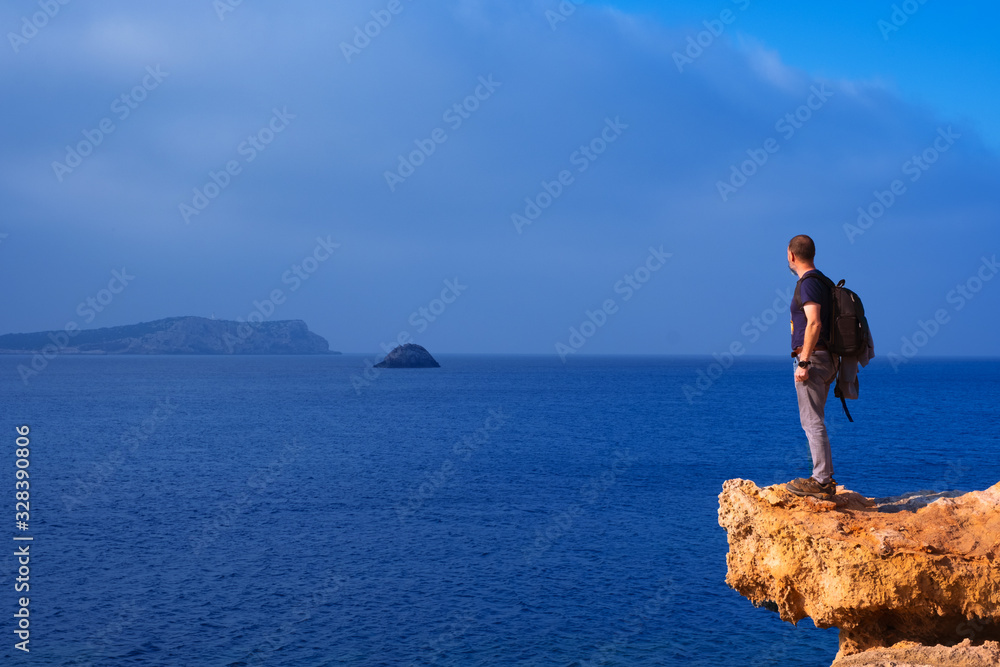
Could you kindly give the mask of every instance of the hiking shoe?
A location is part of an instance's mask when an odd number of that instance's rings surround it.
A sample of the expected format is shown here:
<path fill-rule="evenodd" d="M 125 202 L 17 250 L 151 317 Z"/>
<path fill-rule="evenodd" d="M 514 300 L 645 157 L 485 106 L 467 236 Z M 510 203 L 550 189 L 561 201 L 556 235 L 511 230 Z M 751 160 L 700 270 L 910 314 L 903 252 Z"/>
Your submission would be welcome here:
<path fill-rule="evenodd" d="M 784 486 L 787 490 L 797 496 L 809 496 L 825 500 L 831 500 L 836 493 L 837 487 L 836 481 L 832 478 L 827 484 L 821 484 L 810 476 L 809 478 L 798 478 L 789 482 Z"/>

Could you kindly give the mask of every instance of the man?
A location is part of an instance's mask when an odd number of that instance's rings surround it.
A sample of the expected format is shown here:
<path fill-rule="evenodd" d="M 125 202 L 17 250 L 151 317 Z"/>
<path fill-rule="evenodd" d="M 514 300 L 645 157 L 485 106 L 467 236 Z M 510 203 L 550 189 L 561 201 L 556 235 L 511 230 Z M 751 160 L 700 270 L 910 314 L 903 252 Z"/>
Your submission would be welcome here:
<path fill-rule="evenodd" d="M 799 234 L 790 241 L 787 251 L 788 267 L 799 278 L 791 305 L 792 356 L 798 361 L 794 375 L 801 425 L 808 439 L 813 463 L 812 477 L 798 478 L 786 484 L 786 488 L 795 495 L 831 499 L 836 492 L 830 445 L 824 420 L 825 405 L 835 370 L 831 354 L 827 351 L 832 313 L 831 281 L 814 266 L 815 244 L 809 236 Z"/>

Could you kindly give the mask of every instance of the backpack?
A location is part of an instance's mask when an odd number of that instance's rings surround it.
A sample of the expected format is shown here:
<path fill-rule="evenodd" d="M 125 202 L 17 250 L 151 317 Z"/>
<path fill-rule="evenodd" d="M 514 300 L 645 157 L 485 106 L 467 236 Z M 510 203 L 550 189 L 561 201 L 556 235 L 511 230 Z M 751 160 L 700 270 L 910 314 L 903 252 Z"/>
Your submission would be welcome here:
<path fill-rule="evenodd" d="M 828 351 L 836 360 L 835 364 L 836 372 L 831 382 L 836 379 L 834 394 L 841 402 L 849 421 L 853 422 L 845 398 L 857 399 L 859 391 L 859 383 L 857 377 L 857 364 L 866 365 L 873 355 L 871 348 L 871 332 L 860 297 L 854 292 L 844 286 L 846 281 L 842 279 L 837 284 L 820 272 L 805 277 L 814 277 L 823 281 L 831 291 L 831 301 L 832 309 L 829 322 L 829 338 L 826 342 Z"/>

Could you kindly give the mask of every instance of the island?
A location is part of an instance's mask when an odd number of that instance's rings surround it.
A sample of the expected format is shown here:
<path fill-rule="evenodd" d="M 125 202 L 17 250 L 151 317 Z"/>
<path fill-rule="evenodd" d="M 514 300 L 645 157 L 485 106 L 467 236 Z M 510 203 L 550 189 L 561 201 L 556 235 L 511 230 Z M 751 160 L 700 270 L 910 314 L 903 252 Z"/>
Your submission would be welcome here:
<path fill-rule="evenodd" d="M 330 351 L 327 340 L 310 331 L 306 323 L 300 320 L 249 322 L 219 320 L 192 316 L 182 316 L 131 325 L 85 330 L 68 327 L 64 330 L 30 333 L 0 335 L 0 354 L 107 354 L 130 355 L 303 355 L 340 354 Z"/>
<path fill-rule="evenodd" d="M 440 365 L 425 348 L 417 344 L 407 343 L 394 349 L 380 362 L 374 365 L 374 368 L 439 368 Z"/>

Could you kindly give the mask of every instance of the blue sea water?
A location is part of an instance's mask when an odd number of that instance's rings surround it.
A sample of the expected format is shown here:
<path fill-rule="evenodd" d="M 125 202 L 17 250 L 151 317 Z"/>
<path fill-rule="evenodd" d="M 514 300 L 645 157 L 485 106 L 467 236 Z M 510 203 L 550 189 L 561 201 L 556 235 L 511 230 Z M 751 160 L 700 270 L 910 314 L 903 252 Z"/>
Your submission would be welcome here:
<path fill-rule="evenodd" d="M 798 424 L 790 359 L 740 359 L 697 397 L 685 392 L 711 364 L 711 358 L 575 358 L 446 356 L 441 369 L 385 371 L 362 386 L 362 356 L 320 357 L 58 357 L 25 387 L 15 370 L 25 357 L 0 357 L 4 493 L 12 537 L 14 530 L 15 426 L 30 425 L 31 524 L 30 657 L 14 649 L 17 566 L 12 545 L 1 559 L 3 664 L 62 665 L 706 665 L 829 665 L 837 649 L 837 630 L 782 623 L 774 613 L 754 607 L 725 585 L 727 537 L 717 523 L 717 498 L 724 480 L 741 476 L 766 486 L 810 473 L 809 450 Z M 861 373 L 861 400 L 850 403 L 856 422 L 850 425 L 831 396 L 827 412 L 838 482 L 867 495 L 884 496 L 919 489 L 978 489 L 997 482 L 999 361 L 914 360 L 896 370 L 879 359 Z"/>

